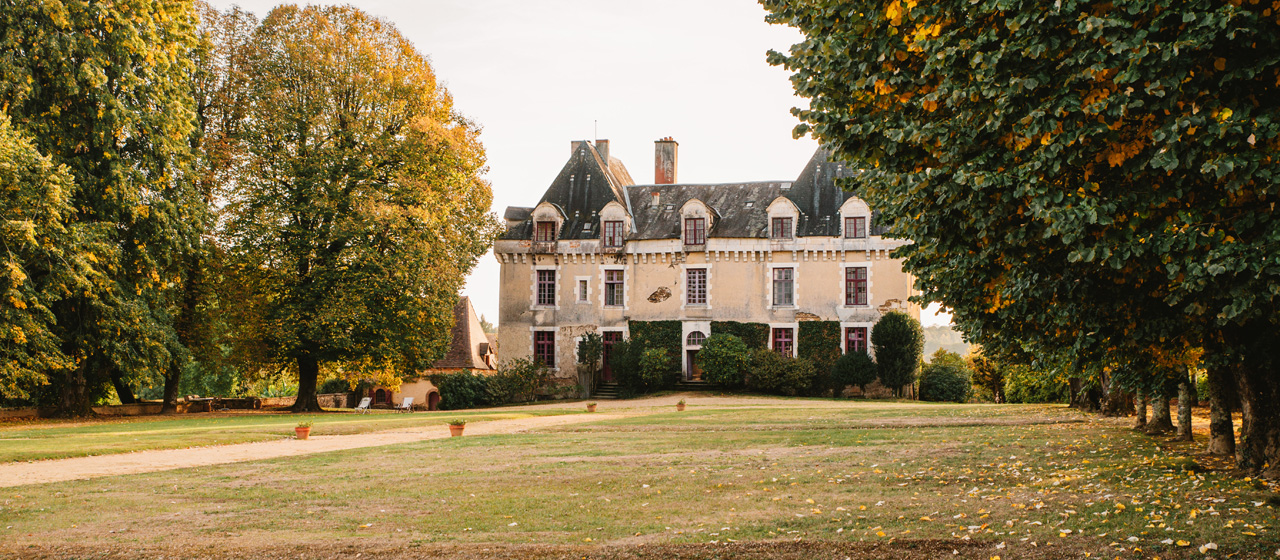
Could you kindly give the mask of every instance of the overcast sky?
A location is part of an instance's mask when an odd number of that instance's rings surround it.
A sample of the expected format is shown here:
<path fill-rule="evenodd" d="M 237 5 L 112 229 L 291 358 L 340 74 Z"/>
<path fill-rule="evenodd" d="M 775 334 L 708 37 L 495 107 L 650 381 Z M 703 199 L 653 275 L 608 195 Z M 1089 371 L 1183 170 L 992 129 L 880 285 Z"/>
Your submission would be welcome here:
<path fill-rule="evenodd" d="M 679 182 L 696 183 L 795 179 L 817 146 L 811 138 L 793 139 L 791 131 L 797 121 L 788 110 L 806 103 L 792 94 L 787 71 L 769 66 L 764 59 L 769 48 L 784 51 L 801 37 L 791 28 L 765 24 L 765 10 L 753 0 L 358 0 L 347 2 L 395 24 L 432 63 L 438 77 L 454 97 L 456 109 L 481 126 L 494 196 L 494 211 L 500 215 L 507 206 L 533 206 L 569 158 L 571 140 L 609 139 L 612 155 L 622 160 L 638 184 L 653 183 L 653 140 L 672 135 L 679 143 Z M 491 254 L 483 257 L 464 288 L 479 313 L 497 323 L 498 264 Z M 236 4 L 262 17 L 279 1 L 211 1 L 220 10 Z M 938 322 L 926 312 L 925 325 Z"/>

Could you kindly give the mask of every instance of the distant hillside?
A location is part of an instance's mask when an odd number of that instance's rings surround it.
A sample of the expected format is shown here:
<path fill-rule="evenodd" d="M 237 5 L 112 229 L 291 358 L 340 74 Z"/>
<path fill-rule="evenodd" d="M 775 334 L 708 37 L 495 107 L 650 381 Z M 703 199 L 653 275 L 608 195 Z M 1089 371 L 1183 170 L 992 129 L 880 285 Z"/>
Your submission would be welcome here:
<path fill-rule="evenodd" d="M 940 348 L 965 356 L 970 351 L 970 345 L 963 341 L 961 333 L 948 326 L 933 326 L 924 328 L 924 335 L 925 339 L 924 354 L 926 359 Z"/>

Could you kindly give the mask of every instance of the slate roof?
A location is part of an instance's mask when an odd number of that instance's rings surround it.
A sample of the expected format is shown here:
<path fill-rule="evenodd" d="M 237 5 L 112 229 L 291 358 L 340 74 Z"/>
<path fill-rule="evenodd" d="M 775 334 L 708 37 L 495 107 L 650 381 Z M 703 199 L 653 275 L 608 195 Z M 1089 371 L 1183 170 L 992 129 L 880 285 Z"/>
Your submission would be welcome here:
<path fill-rule="evenodd" d="M 432 364 L 433 369 L 463 368 L 489 370 L 493 368 L 486 364 L 478 353 L 479 343 L 488 341 L 487 337 L 482 340 L 473 340 L 472 330 L 482 332 L 468 297 L 462 296 L 455 305 L 453 312 L 455 322 L 451 331 L 451 342 L 449 350 L 443 358 Z"/>
<path fill-rule="evenodd" d="M 796 236 L 838 236 L 841 231 L 839 212 L 841 205 L 855 194 L 836 187 L 836 179 L 853 176 L 857 171 L 831 160 L 830 152 L 822 148 L 817 151 L 794 182 L 782 181 L 712 184 L 635 185 L 619 160 L 611 158 L 607 174 L 598 153 L 589 143 L 583 142 L 539 201 L 553 203 L 566 216 L 558 239 L 596 239 L 600 237 L 598 211 L 611 200 L 616 200 L 629 209 L 634 221 L 629 240 L 680 238 L 680 208 L 691 199 L 701 200 L 719 214 L 707 236 L 726 238 L 764 238 L 768 236 L 768 205 L 777 198 L 784 195 L 801 210 L 796 226 Z M 524 208 L 508 207 L 506 214 L 508 220 L 524 219 L 522 223 L 509 229 L 503 239 L 529 239 L 532 235 L 532 223 Z M 881 235 L 883 230 L 872 213 L 871 235 Z M 652 201 L 655 191 L 659 195 L 657 205 Z"/>

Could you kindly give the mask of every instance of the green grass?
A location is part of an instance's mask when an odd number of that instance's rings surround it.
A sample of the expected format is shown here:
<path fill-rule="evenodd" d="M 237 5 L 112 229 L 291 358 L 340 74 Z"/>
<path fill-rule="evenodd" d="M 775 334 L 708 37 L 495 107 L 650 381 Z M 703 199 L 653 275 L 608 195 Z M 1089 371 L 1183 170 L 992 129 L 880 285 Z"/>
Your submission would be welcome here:
<path fill-rule="evenodd" d="M 142 550 L 157 546 L 230 541 L 266 547 L 295 543 L 380 544 L 402 547 L 473 544 L 612 545 L 748 542 L 787 540 L 882 543 L 929 539 L 981 545 L 981 557 L 1120 557 L 1203 558 L 1194 548 L 1212 542 L 1220 547 L 1212 557 L 1271 557 L 1277 547 L 1276 513 L 1270 488 L 1221 471 L 1187 472 L 1185 450 L 1123 428 L 1119 423 L 1053 407 L 929 405 L 789 401 L 779 406 L 692 407 L 682 414 L 660 409 L 652 414 L 524 434 L 462 437 L 265 461 L 0 490 L 0 540 L 18 545 L 58 542 Z"/>
<path fill-rule="evenodd" d="M 422 426 L 436 426 L 453 418 L 466 418 L 471 421 L 515 418 L 569 413 L 565 410 L 506 411 L 495 409 L 490 411 L 349 414 L 339 413 L 305 414 L 300 415 L 263 413 L 145 417 L 76 423 L 61 421 L 45 421 L 0 425 L 0 462 L 24 461 L 110 454 L 159 449 L 168 449 L 253 442 L 293 437 L 298 422 L 313 421 L 313 435 L 339 435 Z"/>

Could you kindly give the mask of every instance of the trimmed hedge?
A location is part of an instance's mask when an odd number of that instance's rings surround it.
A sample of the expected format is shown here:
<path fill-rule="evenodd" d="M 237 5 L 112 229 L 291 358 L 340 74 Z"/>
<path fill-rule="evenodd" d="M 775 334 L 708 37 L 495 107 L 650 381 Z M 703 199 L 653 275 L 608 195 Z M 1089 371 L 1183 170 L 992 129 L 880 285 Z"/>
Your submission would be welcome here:
<path fill-rule="evenodd" d="M 876 363 L 867 353 L 854 351 L 841 356 L 836 362 L 832 374 L 835 397 L 840 397 L 841 393 L 846 386 L 853 385 L 859 387 L 865 399 L 866 393 L 866 386 L 874 382 L 878 376 Z"/>
<path fill-rule="evenodd" d="M 729 321 L 712 321 L 710 334 L 729 334 L 737 337 L 744 342 L 750 350 L 768 348 L 769 324 Z"/>
<path fill-rule="evenodd" d="M 966 369 L 951 363 L 931 363 L 922 368 L 919 380 L 920 400 L 939 402 L 945 401 L 958 402 L 966 402 L 970 396 L 971 380 Z"/>
<path fill-rule="evenodd" d="M 747 385 L 750 390 L 760 392 L 793 396 L 804 393 L 810 389 L 815 378 L 815 371 L 811 361 L 801 358 L 789 358 L 771 350 L 758 349 L 751 352 L 750 369 Z"/>

